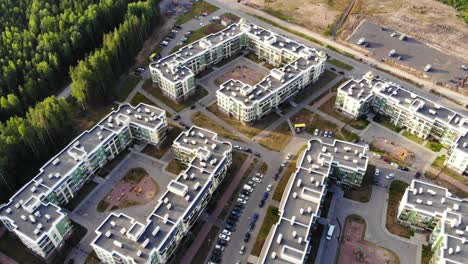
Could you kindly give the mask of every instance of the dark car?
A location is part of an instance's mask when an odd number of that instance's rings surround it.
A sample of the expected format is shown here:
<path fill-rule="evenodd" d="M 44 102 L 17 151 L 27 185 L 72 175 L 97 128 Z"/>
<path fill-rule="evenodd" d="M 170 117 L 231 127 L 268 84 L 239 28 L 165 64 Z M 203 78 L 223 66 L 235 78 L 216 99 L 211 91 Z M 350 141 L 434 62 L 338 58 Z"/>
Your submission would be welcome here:
<path fill-rule="evenodd" d="M 277 180 L 279 177 L 279 173 L 275 173 L 274 178 L 273 176 L 274 180 Z"/>
<path fill-rule="evenodd" d="M 261 154 L 257 152 L 254 154 L 254 155 L 260 158 L 261 156 Z"/>
<path fill-rule="evenodd" d="M 414 176 L 416 178 L 420 178 L 421 174 L 420 170 L 419 172 L 418 170 Z"/>
<path fill-rule="evenodd" d="M 248 229 L 249 231 L 253 231 L 253 230 L 255 227 L 255 223 L 253 222 L 252 221 L 249 225 Z"/>
<path fill-rule="evenodd" d="M 227 241 L 223 240 L 224 239 L 219 239 L 218 242 L 219 245 L 223 246 L 227 246 Z"/>
<path fill-rule="evenodd" d="M 251 235 L 250 232 L 247 232 L 244 237 L 244 241 L 246 244 L 249 240 Z"/>
<path fill-rule="evenodd" d="M 178 30 L 181 30 L 183 28 L 179 25 L 175 25 L 174 28 Z"/>
<path fill-rule="evenodd" d="M 234 205 L 243 209 L 244 207 L 245 209 L 245 205 L 241 203 L 237 203 Z"/>
<path fill-rule="evenodd" d="M 345 71 L 339 71 L 338 73 L 342 75 L 346 74 L 343 72 Z"/>
<path fill-rule="evenodd" d="M 248 195 L 249 195 L 249 192 L 247 190 L 243 190 L 242 189 L 241 194 Z"/>
<path fill-rule="evenodd" d="M 191 105 L 190 108 L 190 110 L 192 110 L 196 108 L 196 106 L 195 105 Z"/>
<path fill-rule="evenodd" d="M 257 213 L 254 213 L 253 217 L 252 215 L 252 222 L 254 222 L 254 224 L 257 220 L 259 215 Z"/>
<path fill-rule="evenodd" d="M 283 167 L 279 167 L 278 169 L 278 173 L 281 173 L 283 169 Z"/>
<path fill-rule="evenodd" d="M 236 222 L 232 220 L 228 219 L 226 221 L 227 226 L 228 225 L 234 227 L 236 226 Z"/>
<path fill-rule="evenodd" d="M 180 115 L 176 115 L 173 117 L 173 121 L 174 119 L 175 121 L 179 119 L 180 119 Z"/>
<path fill-rule="evenodd" d="M 232 215 L 239 217 L 241 216 L 241 213 L 238 211 L 232 211 L 231 214 Z"/>
<path fill-rule="evenodd" d="M 332 71 L 336 71 L 336 69 L 332 67 L 330 68 Z"/>
<path fill-rule="evenodd" d="M 240 218 L 238 216 L 234 215 L 231 214 L 228 218 L 229 219 L 233 221 L 236 221 Z"/>
<path fill-rule="evenodd" d="M 218 262 L 222 259 L 218 256 L 213 254 L 210 259 L 215 262 Z"/>
<path fill-rule="evenodd" d="M 264 205 L 265 201 L 263 200 L 261 200 L 259 204 L 259 206 L 261 209 Z"/>
<path fill-rule="evenodd" d="M 400 169 L 404 171 L 409 171 L 409 168 L 404 166 L 401 166 Z"/>
<path fill-rule="evenodd" d="M 269 192 L 268 194 L 268 192 L 264 192 L 262 196 L 262 200 L 266 200 L 268 197 Z"/>
<path fill-rule="evenodd" d="M 235 232 L 236 230 L 235 226 L 233 225 L 226 224 L 225 228 L 229 231 L 231 232 Z"/>
<path fill-rule="evenodd" d="M 222 255 L 222 251 L 218 249 L 214 249 L 213 252 L 214 255 L 221 256 Z"/>

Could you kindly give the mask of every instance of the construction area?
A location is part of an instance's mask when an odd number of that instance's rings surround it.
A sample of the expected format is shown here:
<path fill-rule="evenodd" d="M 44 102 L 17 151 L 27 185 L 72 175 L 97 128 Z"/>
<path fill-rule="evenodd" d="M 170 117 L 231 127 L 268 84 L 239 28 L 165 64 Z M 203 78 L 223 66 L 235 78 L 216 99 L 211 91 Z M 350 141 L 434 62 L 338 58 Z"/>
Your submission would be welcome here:
<path fill-rule="evenodd" d="M 363 239 L 366 231 L 366 222 L 359 216 L 355 215 L 351 215 L 347 217 L 342 241 L 340 247 L 338 263 L 341 264 L 354 264 L 367 263 L 365 264 L 380 263 L 395 264 L 400 263 L 398 256 L 393 252 L 385 248 L 378 246 Z"/>

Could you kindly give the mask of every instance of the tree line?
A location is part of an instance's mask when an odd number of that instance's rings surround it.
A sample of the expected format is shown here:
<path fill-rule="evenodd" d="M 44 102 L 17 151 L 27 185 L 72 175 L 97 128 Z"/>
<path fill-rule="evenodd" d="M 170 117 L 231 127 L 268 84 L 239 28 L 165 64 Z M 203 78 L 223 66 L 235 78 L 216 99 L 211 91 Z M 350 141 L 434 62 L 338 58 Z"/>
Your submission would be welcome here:
<path fill-rule="evenodd" d="M 89 51 L 101 46 L 103 34 L 111 30 L 121 23 L 127 10 L 129 0 L 2 0 L 0 6 L 0 122 L 5 120 L 14 115 L 22 115 L 30 106 L 52 94 L 56 93 L 66 80 L 69 67 L 73 65 Z"/>
<path fill-rule="evenodd" d="M 67 101 L 50 96 L 41 101 L 37 98 L 33 100 L 27 94 L 19 93 L 1 93 L 0 105 L 8 106 L 13 111 L 6 113 L 0 110 L 4 123 L 0 122 L 0 176 L 4 175 L 0 182 L 0 202 L 8 199 L 11 195 L 11 189 L 17 190 L 38 173 L 38 168 L 71 141 L 73 136 L 82 131 L 74 131 L 74 119 L 78 111 L 77 107 L 93 105 L 103 101 L 112 96 L 114 86 L 122 73 L 127 69 L 133 58 L 141 48 L 145 39 L 149 36 L 159 17 L 158 0 L 150 0 L 137 2 L 121 0 L 64 0 L 58 1 L 46 0 L 51 3 L 61 2 L 47 7 L 57 12 L 59 6 L 65 6 L 72 7 L 73 12 L 85 12 L 93 5 L 99 6 L 105 3 L 109 4 L 107 12 L 124 3 L 121 22 L 102 14 L 96 23 L 84 28 L 90 32 L 96 32 L 94 27 L 108 28 L 108 24 L 118 23 L 113 30 L 106 33 L 101 29 L 101 36 L 95 35 L 90 40 L 91 34 L 85 33 L 78 38 L 90 45 L 96 48 L 73 67 L 60 68 L 60 73 L 67 76 L 65 69 L 69 69 L 69 75 L 72 80 L 72 93 L 73 99 Z M 37 87 L 38 93 L 45 96 L 52 90 L 56 90 L 49 79 L 45 78 L 48 88 L 42 92 L 42 87 Z M 27 24 L 24 30 L 28 31 L 29 16 L 15 9 L 19 20 Z M 8 0 L 0 4 L 0 14 L 12 7 L 15 0 Z M 59 71 L 49 69 L 51 76 L 55 78 L 54 85 L 60 83 Z M 18 8 L 28 9 L 25 3 L 35 3 L 40 1 L 18 0 Z M 8 20 L 0 16 L 0 23 L 8 24 Z M 78 50 L 84 54 L 88 48 L 82 47 Z M 77 40 L 63 39 L 64 42 L 73 42 Z M 78 21 L 83 22 L 86 18 L 77 17 Z M 0 81 L 0 87 L 5 87 L 3 82 L 5 78 Z M 4 48 L 0 43 L 0 55 Z M 44 65 L 44 70 L 48 69 L 51 65 Z M 77 54 L 73 54 L 73 58 L 80 58 Z M 26 74 L 29 69 L 21 69 Z M 67 65 L 72 65 L 72 58 Z M 43 14 L 36 13 L 39 17 Z M 29 106 L 37 101 L 34 106 Z"/>
<path fill-rule="evenodd" d="M 154 26 L 159 18 L 159 8 L 157 0 L 150 0 L 143 2 L 130 3 L 124 21 L 113 32 L 107 33 L 104 37 L 102 48 L 96 50 L 70 70 L 70 74 L 72 81 L 72 95 L 83 108 L 90 104 L 95 104 L 100 103 L 115 92 L 112 88 L 117 84 L 120 75 L 127 70 L 135 55 L 139 52 L 142 47 L 143 43 L 151 33 Z"/>

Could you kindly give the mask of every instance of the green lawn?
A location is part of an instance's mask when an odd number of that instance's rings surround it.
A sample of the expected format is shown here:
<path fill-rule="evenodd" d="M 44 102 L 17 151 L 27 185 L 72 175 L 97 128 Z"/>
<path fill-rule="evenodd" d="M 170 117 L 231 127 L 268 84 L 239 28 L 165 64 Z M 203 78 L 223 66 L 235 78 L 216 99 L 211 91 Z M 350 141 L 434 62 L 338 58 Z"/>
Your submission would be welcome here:
<path fill-rule="evenodd" d="M 440 142 L 433 140 L 430 141 L 429 140 L 425 146 L 426 147 L 430 149 L 435 152 L 440 152 L 438 151 L 442 150 L 443 146 Z"/>
<path fill-rule="evenodd" d="M 179 25 L 183 24 L 196 17 L 196 16 L 200 16 L 201 14 L 205 12 L 209 14 L 219 9 L 218 7 L 207 2 L 203 0 L 198 2 L 193 3 L 192 9 L 188 12 L 181 16 L 177 19 L 176 24 Z"/>
<path fill-rule="evenodd" d="M 264 174 L 268 171 L 268 164 L 265 162 L 264 161 L 259 169 L 259 173 Z"/>
<path fill-rule="evenodd" d="M 251 252 L 251 254 L 255 256 L 259 256 L 260 254 L 266 239 L 273 225 L 278 222 L 279 218 L 279 211 L 277 207 L 269 206 L 266 214 L 257 237 L 255 243 Z"/>
<path fill-rule="evenodd" d="M 433 253 L 430 245 L 422 245 L 421 263 L 422 264 L 429 264 L 431 259 L 433 255 Z"/>
<path fill-rule="evenodd" d="M 294 100 L 297 104 L 303 101 L 308 98 L 310 94 L 323 87 L 334 80 L 337 76 L 337 74 L 331 71 L 327 70 L 324 71 L 324 72 L 316 82 L 307 86 L 303 91 L 299 93 L 295 96 Z"/>
<path fill-rule="evenodd" d="M 118 100 L 121 102 L 123 102 L 130 93 L 135 87 L 141 79 L 138 77 L 132 74 L 129 74 L 127 78 L 122 84 L 119 88 L 118 95 Z"/>
<path fill-rule="evenodd" d="M 155 87 L 151 79 L 147 79 L 143 85 L 143 89 L 152 95 L 166 105 L 174 110 L 174 111 L 179 112 L 183 110 L 193 104 L 194 101 L 197 101 L 206 96 L 208 93 L 205 89 L 201 87 L 197 87 L 194 95 L 192 95 L 190 99 L 184 102 L 177 103 L 164 95 L 162 90 L 158 87 Z"/>
<path fill-rule="evenodd" d="M 134 106 L 138 105 L 139 103 L 143 103 L 151 105 L 155 105 L 156 106 L 152 101 L 145 96 L 139 92 L 138 91 L 130 101 L 130 105 L 131 104 Z"/>
<path fill-rule="evenodd" d="M 352 66 L 341 61 L 334 58 L 333 59 L 327 60 L 327 62 L 333 65 L 348 71 L 350 71 L 354 69 L 354 67 L 352 67 Z"/>
<path fill-rule="evenodd" d="M 406 189 L 409 185 L 402 181 L 398 180 L 394 180 L 390 185 L 387 211 L 386 222 L 386 226 L 389 232 L 396 235 L 406 238 L 410 238 L 415 232 L 410 229 L 399 224 L 396 219 L 398 211 L 398 207 L 402 197 Z"/>
<path fill-rule="evenodd" d="M 331 89 L 323 92 L 323 93 L 309 103 L 310 106 L 313 106 L 324 97 L 330 93 L 331 92 L 335 92 L 339 86 L 350 79 L 344 77 L 338 81 L 335 85 L 333 85 Z"/>
<path fill-rule="evenodd" d="M 402 129 L 402 128 L 397 126 L 392 123 L 390 118 L 385 116 L 379 115 L 381 114 L 376 114 L 372 120 L 378 123 L 395 132 L 399 133 Z"/>
<path fill-rule="evenodd" d="M 407 131 L 404 131 L 402 134 L 402 135 L 411 140 L 419 144 L 422 144 L 424 141 L 425 140 Z"/>
<path fill-rule="evenodd" d="M 157 159 L 161 159 L 165 154 L 171 148 L 174 141 L 183 131 L 180 127 L 176 126 L 172 126 L 170 125 L 168 130 L 167 133 L 166 138 L 158 147 L 151 144 L 149 144 L 144 148 L 142 152 Z"/>
<path fill-rule="evenodd" d="M 437 157 L 436 158 L 431 165 L 434 168 L 440 171 L 441 169 L 443 173 L 451 177 L 464 184 L 468 184 L 468 179 L 465 177 L 450 169 L 446 167 L 444 167 L 444 164 L 446 160 L 446 155 L 441 155 Z"/>
<path fill-rule="evenodd" d="M 356 129 L 362 130 L 368 126 L 370 122 L 369 122 L 364 115 L 363 117 L 356 119 L 352 119 L 340 113 L 335 107 L 336 95 L 335 95 L 333 96 L 332 96 L 318 108 L 321 111 L 343 122 Z"/>
<path fill-rule="evenodd" d="M 220 124 L 199 111 L 195 112 L 191 117 L 192 122 L 197 126 L 203 127 L 208 129 L 219 134 L 221 136 L 230 139 L 240 141 L 242 140 L 236 135 L 232 133 Z"/>
<path fill-rule="evenodd" d="M 279 152 L 283 150 L 287 145 L 291 139 L 292 138 L 292 134 L 289 126 L 287 122 L 284 122 L 272 131 L 263 137 L 258 143 L 268 149 Z"/>

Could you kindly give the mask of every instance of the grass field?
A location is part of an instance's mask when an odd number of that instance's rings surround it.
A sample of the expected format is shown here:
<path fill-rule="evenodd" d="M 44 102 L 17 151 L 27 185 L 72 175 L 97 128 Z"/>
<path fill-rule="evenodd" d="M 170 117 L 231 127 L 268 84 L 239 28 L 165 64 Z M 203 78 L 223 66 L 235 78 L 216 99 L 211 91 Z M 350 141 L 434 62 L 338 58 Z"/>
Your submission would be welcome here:
<path fill-rule="evenodd" d="M 287 122 L 284 122 L 272 131 L 262 138 L 259 142 L 259 144 L 271 150 L 279 152 L 284 149 L 287 144 L 288 144 L 292 137 L 292 132 L 291 134 L 290 128 Z"/>
<path fill-rule="evenodd" d="M 132 74 L 129 74 L 125 81 L 122 84 L 119 88 L 118 95 L 118 101 L 123 102 L 124 102 L 126 98 L 135 87 L 141 79 L 138 77 Z"/>
<path fill-rule="evenodd" d="M 299 103 L 303 101 L 308 98 L 310 94 L 323 87 L 334 80 L 337 76 L 336 74 L 331 71 L 327 70 L 325 70 L 321 77 L 314 83 L 307 86 L 303 91 L 299 93 L 294 97 L 294 102 Z"/>
<path fill-rule="evenodd" d="M 138 105 L 139 103 L 143 103 L 156 106 L 157 105 L 145 96 L 139 92 L 138 91 L 130 101 L 130 105 L 131 104 L 134 106 Z"/>
<path fill-rule="evenodd" d="M 197 126 L 203 127 L 208 129 L 219 134 L 221 136 L 230 139 L 240 141 L 242 140 L 236 135 L 232 133 L 221 125 L 204 114 L 198 111 L 191 116 L 191 121 Z"/>
<path fill-rule="evenodd" d="M 279 118 L 275 113 L 271 113 L 259 120 L 255 121 L 255 123 L 250 125 L 245 125 L 240 121 L 230 117 L 223 113 L 218 107 L 216 103 L 214 103 L 207 108 L 207 109 L 215 115 L 223 120 L 238 131 L 250 138 L 252 138 L 263 130 L 269 125 Z"/>
<path fill-rule="evenodd" d="M 352 67 L 352 66 L 341 61 L 334 58 L 333 59 L 327 60 L 327 62 L 333 65 L 345 70 L 350 71 L 354 69 L 354 67 Z"/>
<path fill-rule="evenodd" d="M 151 144 L 149 144 L 144 148 L 142 152 L 157 159 L 161 159 L 167 152 L 172 146 L 173 141 L 179 136 L 179 134 L 183 132 L 183 131 L 180 127 L 176 126 L 172 126 L 170 125 L 167 133 L 166 138 L 161 144 L 159 147 L 157 147 Z"/>
<path fill-rule="evenodd" d="M 424 141 L 425 140 L 407 131 L 405 131 L 401 134 L 408 139 L 409 139 L 419 144 L 422 144 Z"/>
<path fill-rule="evenodd" d="M 406 238 L 410 238 L 415 232 L 399 224 L 396 220 L 398 208 L 401 199 L 406 189 L 409 185 L 404 182 L 399 180 L 395 180 L 390 184 L 390 188 L 388 202 L 386 221 L 386 227 L 390 233 Z"/>
<path fill-rule="evenodd" d="M 278 222 L 279 218 L 279 212 L 277 207 L 269 206 L 258 235 L 256 239 L 255 243 L 251 252 L 251 254 L 255 256 L 259 256 L 269 232 L 273 225 Z"/>
<path fill-rule="evenodd" d="M 209 14 L 219 9 L 218 7 L 207 2 L 202 0 L 197 2 L 193 3 L 192 9 L 188 12 L 181 16 L 177 19 L 176 24 L 179 25 L 183 24 L 196 17 L 202 15 L 200 14 L 205 13 L 205 12 Z"/>
<path fill-rule="evenodd" d="M 448 168 L 444 166 L 444 164 L 446 160 L 446 155 L 440 155 L 435 159 L 431 165 L 434 168 L 440 171 L 441 169 L 444 174 L 445 174 L 464 184 L 467 184 L 468 186 L 468 178 L 467 178 Z"/>
<path fill-rule="evenodd" d="M 131 168 L 123 178 L 122 180 L 127 183 L 136 184 L 137 184 L 144 178 L 142 177 L 148 176 L 148 173 L 142 168 Z"/>
<path fill-rule="evenodd" d="M 159 100 L 166 105 L 174 110 L 174 111 L 179 112 L 190 106 L 194 102 L 199 100 L 207 95 L 208 93 L 205 89 L 201 87 L 197 87 L 196 90 L 195 94 L 188 100 L 184 102 L 177 103 L 164 95 L 162 90 L 158 87 L 155 87 L 151 79 L 147 79 L 143 85 L 143 89 Z"/>
<path fill-rule="evenodd" d="M 184 166 L 178 162 L 174 159 L 172 159 L 168 164 L 166 168 L 166 171 L 174 174 L 177 175 L 186 168 Z"/>
<path fill-rule="evenodd" d="M 425 146 L 427 148 L 433 151 L 434 152 L 440 152 L 438 151 L 442 150 L 443 146 L 440 142 L 433 140 L 430 141 L 429 140 Z"/>
<path fill-rule="evenodd" d="M 399 132 L 403 129 L 397 126 L 392 123 L 389 117 L 384 116 L 377 114 L 376 114 L 372 120 L 378 123 L 395 132 L 399 133 Z"/>
<path fill-rule="evenodd" d="M 268 170 L 268 164 L 265 162 L 264 161 L 259 169 L 259 173 L 265 174 Z"/>

